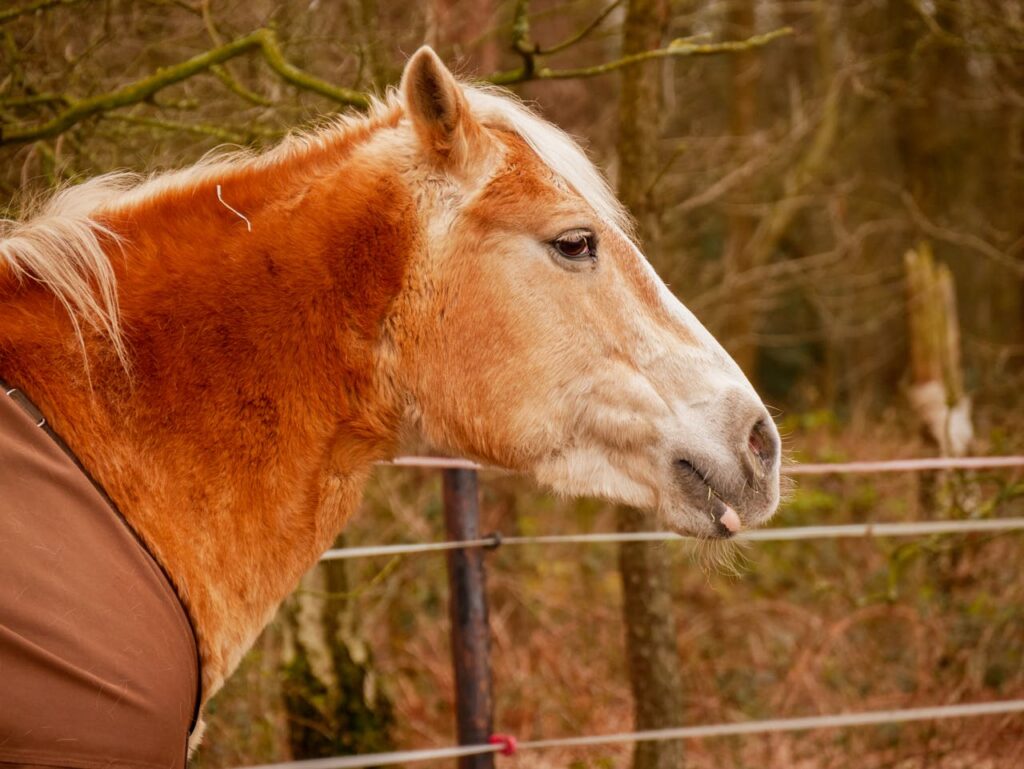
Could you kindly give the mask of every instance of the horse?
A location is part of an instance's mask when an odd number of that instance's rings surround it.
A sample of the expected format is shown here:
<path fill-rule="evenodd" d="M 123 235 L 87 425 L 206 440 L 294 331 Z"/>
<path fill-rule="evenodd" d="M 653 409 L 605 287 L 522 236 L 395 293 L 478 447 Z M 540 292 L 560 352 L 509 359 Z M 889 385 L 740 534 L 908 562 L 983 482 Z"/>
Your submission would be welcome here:
<path fill-rule="evenodd" d="M 6 224 L 0 244 L 0 377 L 51 428 L 167 580 L 194 635 L 198 710 L 216 693 L 279 605 L 355 512 L 374 463 L 391 457 L 411 434 L 439 449 L 520 472 L 562 495 L 591 495 L 652 511 L 661 524 L 684 535 L 717 540 L 767 521 L 779 503 L 780 440 L 772 420 L 747 378 L 715 339 L 658 278 L 637 245 L 628 214 L 577 142 L 505 92 L 458 81 L 432 50 L 423 47 L 408 60 L 398 87 L 375 99 L 369 110 L 290 137 L 268 152 L 215 155 L 185 169 L 151 176 L 107 175 L 62 190 L 26 221 Z M 158 621 L 116 605 L 105 616 L 127 628 Z M 124 702 L 141 674 L 133 668 L 114 687 Z M 0 745 L 0 762 L 31 763 L 25 756 Z M 107 553 L 88 553 L 91 570 L 103 572 Z M 12 598 L 0 592 L 0 618 L 8 617 Z M 147 712 L 140 723 L 167 718 L 165 712 Z M 71 621 L 67 633 L 94 632 Z M 201 731 L 191 712 L 192 743 Z M 24 713 L 0 715 L 20 725 Z M 5 520 L 13 507 L 0 500 Z"/>

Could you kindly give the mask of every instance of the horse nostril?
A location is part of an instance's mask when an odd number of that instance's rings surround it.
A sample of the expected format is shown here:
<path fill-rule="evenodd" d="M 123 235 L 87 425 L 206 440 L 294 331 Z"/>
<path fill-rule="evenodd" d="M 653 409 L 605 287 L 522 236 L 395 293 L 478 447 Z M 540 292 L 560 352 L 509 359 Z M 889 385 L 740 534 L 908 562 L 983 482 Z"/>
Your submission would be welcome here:
<path fill-rule="evenodd" d="M 757 459 L 764 470 L 769 472 L 774 469 L 778 448 L 776 434 L 764 416 L 755 423 L 748 436 L 748 449 Z"/>

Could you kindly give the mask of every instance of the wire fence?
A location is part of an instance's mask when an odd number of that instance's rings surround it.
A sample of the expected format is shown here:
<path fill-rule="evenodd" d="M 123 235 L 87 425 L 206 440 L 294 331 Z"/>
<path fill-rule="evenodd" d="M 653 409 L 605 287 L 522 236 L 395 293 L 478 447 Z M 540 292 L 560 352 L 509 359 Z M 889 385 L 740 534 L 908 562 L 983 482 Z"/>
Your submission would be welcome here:
<path fill-rule="evenodd" d="M 1024 518 L 1015 518 L 914 522 L 872 523 L 825 526 L 789 527 L 742 532 L 733 538 L 739 541 L 760 542 L 847 538 L 898 537 L 1024 530 Z M 506 536 L 495 533 L 476 539 L 452 541 L 341 548 L 326 551 L 320 559 L 325 561 L 382 556 L 393 556 L 478 548 L 495 549 L 501 546 L 587 544 L 635 542 L 682 542 L 689 539 L 674 533 L 661 531 L 650 532 L 520 536 Z"/>
<path fill-rule="evenodd" d="M 488 744 L 448 747 L 307 760 L 252 766 L 244 769 L 352 769 L 456 758 L 491 753 L 514 755 L 521 751 L 540 750 L 561 747 L 584 747 L 614 744 L 736 736 L 852 727 L 1022 713 L 1024 709 L 1024 700 L 1000 701 L 917 708 L 822 715 L 818 716 L 714 724 L 625 733 L 519 741 L 509 735 L 494 735 Z"/>
<path fill-rule="evenodd" d="M 1024 699 L 986 702 L 703 725 L 616 734 L 576 736 L 519 742 L 513 736 L 494 734 L 488 743 L 339 757 L 261 765 L 245 769 L 353 769 L 446 759 L 459 759 L 498 753 L 509 756 L 521 751 L 667 740 L 676 740 L 855 727 L 884 724 L 1024 713 Z M 1024 517 L 1010 518 L 876 523 L 791 527 L 741 532 L 736 538 L 742 541 L 758 542 L 993 533 L 1024 530 Z M 530 536 L 504 536 L 496 532 L 483 537 L 428 543 L 414 543 L 342 548 L 326 551 L 321 560 L 332 560 L 467 550 L 505 546 L 683 541 L 684 537 L 666 531 Z M 785 470 L 790 475 L 804 475 L 971 470 L 1024 467 L 1024 456 L 918 459 L 796 465 Z M 387 463 L 396 466 L 451 470 L 476 470 L 491 469 L 465 459 L 436 457 L 400 457 Z"/>
<path fill-rule="evenodd" d="M 991 457 L 925 458 L 849 462 L 793 464 L 784 468 L 783 473 L 791 476 L 808 475 L 887 473 L 893 472 L 970 470 L 1024 467 L 1024 456 L 995 456 Z M 429 456 L 402 456 L 380 464 L 402 467 L 415 467 L 433 469 L 460 469 L 510 472 L 505 468 L 484 465 L 466 459 Z"/>
<path fill-rule="evenodd" d="M 735 539 L 750 542 L 769 542 L 822 539 L 902 537 L 1006 531 L 1024 529 L 1024 518 L 993 519 L 894 523 L 875 523 L 823 526 L 789 527 L 742 532 Z M 502 546 L 686 541 L 685 537 L 670 532 L 651 531 L 635 533 L 605 533 L 527 536 L 505 536 L 497 532 L 475 539 L 441 542 L 349 547 L 325 551 L 321 559 L 325 561 L 371 557 L 405 555 Z M 1024 467 L 1024 455 L 990 457 L 932 458 L 793 465 L 785 470 L 788 475 L 866 474 L 871 473 L 994 469 Z M 403 456 L 382 464 L 400 467 L 417 467 L 430 469 L 505 470 L 482 465 L 465 459 L 428 456 Z"/>

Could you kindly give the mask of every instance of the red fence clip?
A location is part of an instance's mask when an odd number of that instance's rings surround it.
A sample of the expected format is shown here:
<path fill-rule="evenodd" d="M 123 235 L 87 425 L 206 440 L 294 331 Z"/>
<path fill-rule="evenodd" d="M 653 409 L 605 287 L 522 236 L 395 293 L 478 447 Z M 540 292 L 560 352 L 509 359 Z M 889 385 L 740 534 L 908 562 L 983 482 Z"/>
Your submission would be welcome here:
<path fill-rule="evenodd" d="M 514 735 L 498 734 L 493 734 L 488 741 L 490 744 L 501 745 L 502 747 L 500 751 L 501 755 L 508 756 L 512 756 L 516 754 L 517 748 L 517 741 Z"/>

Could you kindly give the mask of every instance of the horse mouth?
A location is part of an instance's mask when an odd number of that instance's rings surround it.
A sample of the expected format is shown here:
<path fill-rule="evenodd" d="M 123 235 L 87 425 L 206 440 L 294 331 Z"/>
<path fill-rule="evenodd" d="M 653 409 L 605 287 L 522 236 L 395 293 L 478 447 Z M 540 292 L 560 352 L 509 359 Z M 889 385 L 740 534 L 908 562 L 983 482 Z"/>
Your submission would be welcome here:
<path fill-rule="evenodd" d="M 679 484 L 698 512 L 698 517 L 702 520 L 706 520 L 709 525 L 701 525 L 699 532 L 689 530 L 685 533 L 706 539 L 730 539 L 744 528 L 739 515 L 733 507 L 724 501 L 709 480 L 708 475 L 688 460 L 680 459 L 675 462 Z"/>

